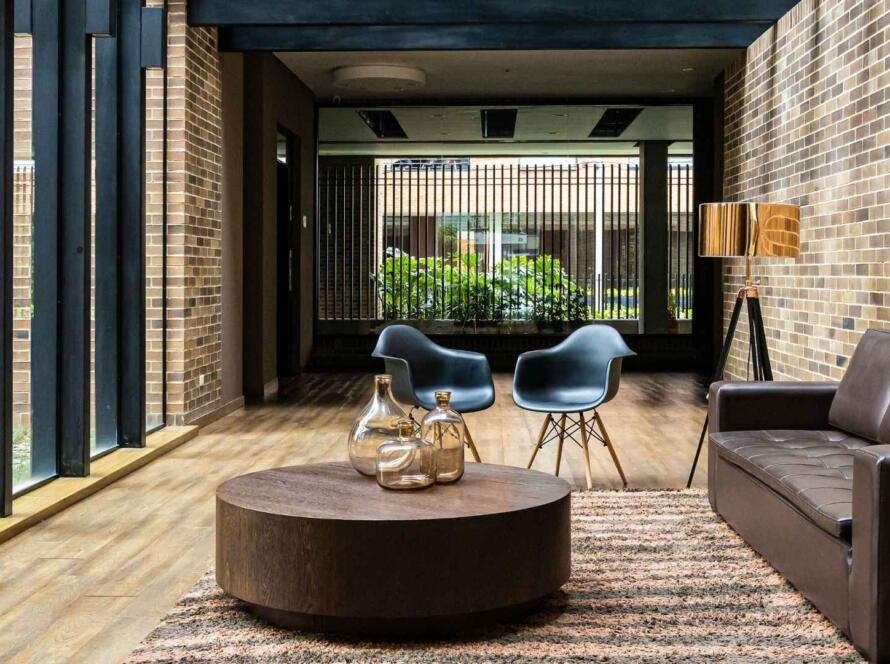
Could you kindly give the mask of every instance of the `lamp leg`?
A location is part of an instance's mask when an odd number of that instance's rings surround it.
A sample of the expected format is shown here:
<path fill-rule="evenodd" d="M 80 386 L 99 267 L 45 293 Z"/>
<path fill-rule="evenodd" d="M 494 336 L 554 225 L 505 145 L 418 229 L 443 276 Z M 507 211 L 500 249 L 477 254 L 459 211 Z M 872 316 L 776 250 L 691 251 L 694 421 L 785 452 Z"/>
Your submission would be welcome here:
<path fill-rule="evenodd" d="M 590 464 L 588 440 L 587 422 L 586 421 L 583 412 L 579 412 L 580 426 L 580 433 L 584 458 L 587 489 L 590 490 L 593 488 L 592 481 L 592 473 Z"/>
<path fill-rule="evenodd" d="M 745 289 L 740 289 L 738 296 L 733 309 L 728 327 L 727 332 L 712 382 L 717 382 L 723 378 L 728 357 L 737 327 L 743 302 L 745 299 Z M 708 416 L 706 415 L 693 463 L 691 468 L 686 487 L 690 488 L 692 483 L 708 429 Z"/>
<path fill-rule="evenodd" d="M 751 357 L 753 368 L 754 380 L 759 381 L 763 380 L 763 375 L 761 362 L 762 354 L 762 349 L 760 336 L 758 333 L 757 313 L 759 303 L 757 298 L 747 297 L 747 306 L 749 330 L 749 342 L 751 349 Z"/>
<path fill-rule="evenodd" d="M 476 447 L 475 443 L 470 432 L 469 428 L 465 424 L 465 430 L 466 442 L 474 458 L 477 463 L 481 463 L 481 459 Z"/>
<path fill-rule="evenodd" d="M 563 414 L 559 423 L 557 457 L 556 455 L 555 475 L 558 476 L 560 468 L 565 436 L 565 428 L 566 414 Z"/>
<path fill-rule="evenodd" d="M 755 321 L 755 333 L 758 339 L 759 360 L 761 369 L 762 380 L 772 381 L 773 377 L 771 367 L 768 351 L 767 339 L 762 315 L 762 311 L 759 298 L 753 298 L 748 301 L 753 304 L 753 310 Z"/>
<path fill-rule="evenodd" d="M 548 413 L 543 424 L 529 460 L 527 468 L 531 468 L 538 452 L 541 448 L 546 432 L 551 421 L 551 414 Z"/>

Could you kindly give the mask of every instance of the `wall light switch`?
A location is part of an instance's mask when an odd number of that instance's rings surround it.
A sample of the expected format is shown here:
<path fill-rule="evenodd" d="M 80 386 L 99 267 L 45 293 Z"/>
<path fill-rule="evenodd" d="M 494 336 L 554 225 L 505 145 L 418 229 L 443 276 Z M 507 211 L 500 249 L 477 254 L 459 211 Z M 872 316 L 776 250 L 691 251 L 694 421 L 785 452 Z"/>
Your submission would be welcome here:
<path fill-rule="evenodd" d="M 303 228 L 307 228 L 307 217 L 308 216 L 304 215 L 302 217 L 302 226 Z"/>

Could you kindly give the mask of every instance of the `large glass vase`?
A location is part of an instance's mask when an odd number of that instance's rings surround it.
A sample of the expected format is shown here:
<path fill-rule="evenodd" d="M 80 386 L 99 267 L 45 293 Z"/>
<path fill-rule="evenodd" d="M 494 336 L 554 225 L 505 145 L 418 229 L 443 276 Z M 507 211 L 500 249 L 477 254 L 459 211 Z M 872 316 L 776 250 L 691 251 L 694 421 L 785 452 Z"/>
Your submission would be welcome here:
<path fill-rule="evenodd" d="M 460 414 L 450 408 L 451 391 L 437 391 L 435 395 L 436 401 L 436 407 L 425 416 L 422 422 L 422 437 L 432 443 L 437 449 L 437 475 L 436 482 L 441 483 L 450 483 L 458 481 L 464 473 L 464 452 L 466 429 L 464 421 Z"/>
<path fill-rule="evenodd" d="M 374 376 L 374 393 L 371 400 L 362 411 L 349 434 L 348 443 L 349 458 L 354 468 L 361 474 L 373 477 L 376 473 L 376 459 L 378 447 L 385 441 L 398 437 L 398 421 L 407 416 L 393 397 L 391 389 L 392 377 L 386 374 Z"/>
<path fill-rule="evenodd" d="M 399 421 L 399 434 L 397 438 L 384 443 L 377 449 L 376 470 L 377 483 L 383 488 L 397 490 L 408 490 L 424 488 L 436 483 L 437 465 L 437 451 L 434 445 L 415 434 L 415 422 L 406 418 Z"/>

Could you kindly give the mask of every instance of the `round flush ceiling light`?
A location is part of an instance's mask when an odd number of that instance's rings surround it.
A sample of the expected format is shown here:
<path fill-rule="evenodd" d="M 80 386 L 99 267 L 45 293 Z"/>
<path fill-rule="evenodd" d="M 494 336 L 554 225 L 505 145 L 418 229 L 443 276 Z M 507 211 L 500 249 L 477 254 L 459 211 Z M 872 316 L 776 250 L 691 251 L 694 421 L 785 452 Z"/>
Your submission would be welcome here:
<path fill-rule="evenodd" d="M 357 65 L 340 67 L 333 70 L 333 84 L 336 88 L 366 92 L 400 92 L 420 88 L 426 84 L 426 74 L 424 70 L 413 67 L 393 65 Z"/>

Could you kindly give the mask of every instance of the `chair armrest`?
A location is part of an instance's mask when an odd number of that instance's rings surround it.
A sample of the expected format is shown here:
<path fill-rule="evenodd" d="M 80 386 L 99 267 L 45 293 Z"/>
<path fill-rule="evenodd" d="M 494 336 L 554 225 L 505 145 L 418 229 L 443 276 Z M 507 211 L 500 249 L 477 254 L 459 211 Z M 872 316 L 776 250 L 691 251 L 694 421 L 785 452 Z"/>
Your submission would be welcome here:
<path fill-rule="evenodd" d="M 535 369 L 538 365 L 550 369 L 550 362 L 554 354 L 552 348 L 538 350 L 528 351 L 519 355 L 514 371 L 514 377 L 513 382 L 514 388 L 521 388 L 526 385 L 539 382 L 540 378 Z"/>
<path fill-rule="evenodd" d="M 484 384 L 493 384 L 490 367 L 487 357 L 483 353 L 453 349 L 439 348 L 440 360 L 444 363 L 453 384 L 458 385 L 474 387 Z"/>
<path fill-rule="evenodd" d="M 828 422 L 829 410 L 837 388 L 837 383 L 791 382 L 760 381 L 754 382 L 721 382 L 711 384 L 709 395 L 709 432 L 775 429 L 824 430 L 831 428 Z"/>
<path fill-rule="evenodd" d="M 850 630 L 854 643 L 868 655 L 873 662 L 890 660 L 890 445 L 874 445 L 857 450 L 854 455 L 852 525 L 852 568 L 850 580 Z"/>

